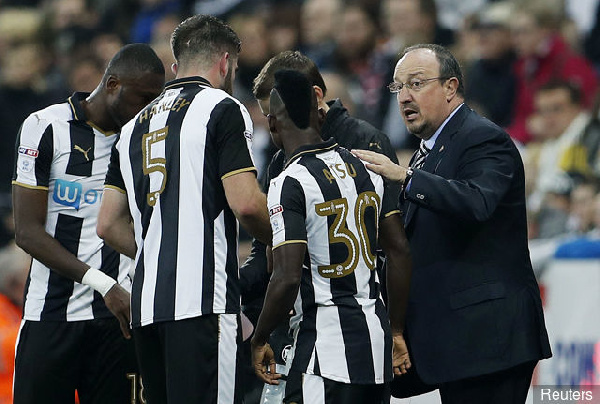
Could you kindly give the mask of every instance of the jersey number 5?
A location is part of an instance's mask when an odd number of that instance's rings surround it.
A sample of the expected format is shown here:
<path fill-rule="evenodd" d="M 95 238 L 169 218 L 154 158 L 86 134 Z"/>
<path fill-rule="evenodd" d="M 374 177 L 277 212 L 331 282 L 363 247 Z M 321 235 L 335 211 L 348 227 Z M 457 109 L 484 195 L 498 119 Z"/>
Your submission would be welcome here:
<path fill-rule="evenodd" d="M 333 263 L 329 265 L 322 265 L 318 267 L 319 274 L 326 278 L 338 278 L 346 276 L 354 272 L 359 262 L 359 256 L 360 254 L 371 271 L 375 268 L 376 260 L 367 231 L 365 220 L 365 213 L 368 207 L 372 207 L 375 212 L 375 225 L 378 229 L 378 225 L 380 206 L 380 198 L 375 192 L 370 191 L 359 194 L 354 207 L 354 216 L 356 227 L 358 231 L 358 239 L 348 227 L 347 218 L 349 211 L 348 200 L 344 197 L 321 203 L 315 205 L 315 210 L 318 216 L 328 216 L 335 215 L 333 222 L 329 228 L 329 243 L 343 243 L 347 248 L 348 254 L 345 260 L 339 263 Z"/>
<path fill-rule="evenodd" d="M 165 189 L 167 177 L 165 151 L 165 142 L 168 131 L 168 127 L 142 135 L 143 170 L 143 174 L 150 175 L 150 188 L 147 194 L 147 203 L 151 206 L 155 205 L 159 196 Z M 154 173 L 160 173 L 160 176 L 153 176 L 149 174 Z"/>

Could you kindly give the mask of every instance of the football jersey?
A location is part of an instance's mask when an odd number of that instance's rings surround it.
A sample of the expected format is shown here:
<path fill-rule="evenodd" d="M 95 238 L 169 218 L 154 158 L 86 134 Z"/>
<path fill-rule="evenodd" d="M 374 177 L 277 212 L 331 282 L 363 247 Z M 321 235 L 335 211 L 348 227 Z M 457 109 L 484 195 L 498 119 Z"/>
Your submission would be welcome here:
<path fill-rule="evenodd" d="M 105 185 L 127 193 L 130 213 L 133 219 L 137 250 L 132 295 L 132 326 L 137 327 L 162 321 L 172 321 L 214 313 L 240 313 L 238 253 L 238 222 L 227 202 L 222 180 L 240 172 L 256 172 L 251 153 L 252 124 L 249 114 L 244 106 L 225 92 L 211 87 L 210 83 L 201 77 L 176 79 L 167 84 L 163 93 L 123 127 L 119 141 L 115 145 Z"/>
<path fill-rule="evenodd" d="M 128 272 L 131 266 L 131 259 L 120 255 L 106 244 L 96 235 L 96 226 L 103 190 L 103 184 L 110 158 L 110 150 L 117 136 L 115 133 L 105 133 L 88 123 L 80 103 L 89 94 L 75 93 L 65 103 L 53 105 L 31 114 L 24 122 L 20 130 L 16 147 L 17 156 L 13 184 L 28 188 L 48 191 L 47 216 L 45 230 L 80 260 L 106 273 L 129 291 L 131 284 Z M 24 320 L 76 321 L 113 316 L 105 305 L 102 296 L 88 286 L 80 284 L 60 275 L 34 258 L 26 288 L 24 311 Z"/>
<path fill-rule="evenodd" d="M 362 162 L 348 151 L 340 147 L 332 139 L 324 143 L 300 147 L 289 160 L 283 172 L 269 184 L 268 204 L 273 235 L 273 249 L 292 243 L 307 243 L 307 254 L 295 310 L 300 319 L 295 335 L 295 352 L 291 368 L 304 373 L 315 374 L 335 381 L 358 384 L 383 383 L 392 379 L 390 325 L 380 294 L 379 283 L 375 269 L 378 224 L 380 219 L 391 212 L 381 210 L 385 184 L 380 176 L 367 170 Z"/>

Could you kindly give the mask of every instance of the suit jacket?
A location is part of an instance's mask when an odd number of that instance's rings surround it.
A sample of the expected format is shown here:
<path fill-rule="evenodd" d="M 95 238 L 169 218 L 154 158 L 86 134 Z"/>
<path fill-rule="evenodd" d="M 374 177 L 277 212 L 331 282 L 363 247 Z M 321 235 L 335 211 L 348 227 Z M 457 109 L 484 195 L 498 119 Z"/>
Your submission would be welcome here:
<path fill-rule="evenodd" d="M 406 327 L 412 355 L 419 375 L 426 384 L 437 384 L 495 372 L 528 361 L 551 357 L 551 353 L 542 310 L 539 288 L 533 273 L 528 250 L 523 164 L 519 153 L 509 136 L 500 128 L 463 105 L 445 126 L 421 169 L 414 172 L 409 189 L 399 199 L 404 212 L 406 232 L 411 247 L 413 268 Z"/>

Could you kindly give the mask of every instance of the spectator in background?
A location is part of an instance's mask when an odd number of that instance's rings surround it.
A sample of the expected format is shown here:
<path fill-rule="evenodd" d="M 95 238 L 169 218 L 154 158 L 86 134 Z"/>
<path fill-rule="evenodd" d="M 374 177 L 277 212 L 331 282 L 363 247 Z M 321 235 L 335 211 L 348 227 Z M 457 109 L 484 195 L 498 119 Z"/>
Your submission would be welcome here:
<path fill-rule="evenodd" d="M 382 0 L 381 14 L 382 24 L 388 36 L 386 47 L 390 54 L 397 58 L 400 51 L 406 47 L 420 43 L 434 43 L 446 46 L 451 45 L 454 41 L 454 35 L 453 31 L 447 28 L 443 28 L 439 25 L 438 20 L 437 6 L 435 0 Z"/>
<path fill-rule="evenodd" d="M 578 177 L 585 177 L 591 174 L 591 169 L 588 165 L 586 153 L 577 145 L 589 121 L 589 114 L 583 109 L 580 89 L 567 81 L 551 81 L 539 88 L 534 97 L 536 111 L 535 119 L 539 120 L 535 138 L 540 143 L 536 144 L 529 143 L 525 148 L 525 158 L 535 167 L 530 172 L 536 179 L 535 186 L 528 198 L 529 211 L 538 212 L 547 192 L 555 187 L 557 177 L 567 174 Z"/>
<path fill-rule="evenodd" d="M 122 38 L 118 34 L 107 31 L 100 31 L 94 35 L 90 45 L 91 52 L 101 63 L 101 69 L 103 70 L 108 64 L 110 60 L 125 44 Z M 96 84 L 96 81 L 92 82 Z"/>
<path fill-rule="evenodd" d="M 334 57 L 335 61 L 335 70 L 344 75 L 347 82 L 348 89 L 355 105 L 357 117 L 365 120 L 380 129 L 382 122 L 382 117 L 378 107 L 384 98 L 385 87 L 389 70 L 390 61 L 388 56 L 376 51 L 379 36 L 378 23 L 375 13 L 358 1 L 351 1 L 346 4 L 341 13 L 340 20 L 340 27 L 335 36 L 336 46 Z"/>
<path fill-rule="evenodd" d="M 570 214 L 568 224 L 567 224 L 569 233 L 574 236 L 581 236 L 586 234 L 594 228 L 595 206 L 595 199 L 597 194 L 598 188 L 597 184 L 592 181 L 584 181 L 575 186 L 571 194 L 570 203 Z"/>
<path fill-rule="evenodd" d="M 512 65 L 515 59 L 509 28 L 512 4 L 507 1 L 493 3 L 476 16 L 474 30 L 477 34 L 479 57 L 468 68 L 465 75 L 466 85 L 466 101 L 483 116 L 500 126 L 507 126 L 510 122 L 512 114 L 512 104 L 515 96 L 516 78 L 512 70 Z"/>
<path fill-rule="evenodd" d="M 7 56 L 3 58 L 0 70 L 0 119 L 2 131 L 0 138 L 0 246 L 14 237 L 3 224 L 5 218 L 11 214 L 11 181 L 14 168 L 14 156 L 15 144 L 21 123 L 32 112 L 43 107 L 49 102 L 54 100 L 53 94 L 47 90 L 44 75 L 45 64 L 43 59 L 47 54 L 38 43 L 26 43 L 13 46 Z"/>
<path fill-rule="evenodd" d="M 181 9 L 181 1 L 177 0 L 141 0 L 139 10 L 134 17 L 131 28 L 130 42 L 137 43 L 150 43 L 152 36 L 152 32 L 156 23 L 164 16 L 169 14 L 178 13 Z"/>
<path fill-rule="evenodd" d="M 270 54 L 273 55 L 287 50 L 298 49 L 300 44 L 300 5 L 294 2 L 283 2 L 273 4 L 270 9 L 268 17 L 269 21 L 269 38 Z"/>
<path fill-rule="evenodd" d="M 331 56 L 335 49 L 334 31 L 339 27 L 339 19 L 342 8 L 341 0 L 305 0 L 302 4 L 300 14 L 301 21 L 300 28 L 301 49 L 306 56 L 313 60 L 319 69 L 326 69 L 331 68 L 333 62 Z"/>
<path fill-rule="evenodd" d="M 598 215 L 599 197 L 597 184 L 593 182 L 585 182 L 578 185 L 573 191 L 571 199 L 571 214 L 569 220 L 570 229 L 569 237 L 559 240 L 554 253 L 554 257 L 559 258 L 600 258 L 600 242 L 598 239 Z"/>
<path fill-rule="evenodd" d="M 96 83 L 100 82 L 104 72 L 104 68 L 106 65 L 99 59 L 91 55 L 86 57 L 77 58 L 70 67 L 69 72 L 66 78 L 67 79 L 68 87 L 71 92 L 77 91 L 86 92 L 91 92 L 96 88 Z"/>
<path fill-rule="evenodd" d="M 173 13 L 164 15 L 158 20 L 155 23 L 152 31 L 150 44 L 159 57 L 163 62 L 165 69 L 165 74 L 166 82 L 173 80 L 175 77 L 171 67 L 175 60 L 172 53 L 170 42 L 170 38 L 171 34 L 175 28 L 180 22 L 180 18 L 178 14 Z"/>
<path fill-rule="evenodd" d="M 270 57 L 269 31 L 262 15 L 249 13 L 233 15 L 229 20 L 232 29 L 237 32 L 244 47 L 249 51 L 240 53 L 238 63 L 239 69 L 236 73 L 236 95 L 240 98 L 250 98 L 252 93 L 253 80 Z"/>
<path fill-rule="evenodd" d="M 32 258 L 12 242 L 0 249 L 0 404 L 12 404 L 12 391 L 15 350 L 15 345 L 21 320 L 21 313 L 23 305 L 24 290 Z"/>
<path fill-rule="evenodd" d="M 381 7 L 381 20 L 384 31 L 388 38 L 382 47 L 383 54 L 387 56 L 388 64 L 385 80 L 385 85 L 393 80 L 393 67 L 397 61 L 400 53 L 405 47 L 421 43 L 433 43 L 448 46 L 454 42 L 454 34 L 451 30 L 440 27 L 438 20 L 437 6 L 435 0 L 383 0 Z M 404 149 L 412 151 L 419 145 L 417 139 L 409 133 L 398 110 L 396 97 L 383 89 L 378 109 L 382 122 L 378 125 L 389 137 L 392 144 L 396 149 Z"/>
<path fill-rule="evenodd" d="M 591 64 L 583 57 L 574 53 L 560 36 L 558 30 L 560 14 L 540 0 L 521 4 L 515 12 L 512 18 L 512 29 L 514 44 L 518 58 L 515 65 L 515 73 L 517 77 L 517 89 L 512 123 L 508 128 L 509 135 L 521 143 L 528 143 L 532 138 L 532 133 L 540 130 L 535 127 L 537 121 L 531 119 L 534 109 L 534 97 L 536 90 L 549 81 L 561 79 L 572 83 L 579 88 L 582 93 L 584 106 L 589 107 L 593 100 L 597 86 L 597 80 L 596 73 Z"/>
<path fill-rule="evenodd" d="M 529 235 L 530 239 L 534 238 L 543 239 L 550 239 L 563 236 L 568 232 L 568 224 L 571 206 L 571 194 L 574 183 L 571 177 L 564 173 L 556 175 L 552 185 L 545 193 L 539 210 L 529 212 L 533 226 Z"/>

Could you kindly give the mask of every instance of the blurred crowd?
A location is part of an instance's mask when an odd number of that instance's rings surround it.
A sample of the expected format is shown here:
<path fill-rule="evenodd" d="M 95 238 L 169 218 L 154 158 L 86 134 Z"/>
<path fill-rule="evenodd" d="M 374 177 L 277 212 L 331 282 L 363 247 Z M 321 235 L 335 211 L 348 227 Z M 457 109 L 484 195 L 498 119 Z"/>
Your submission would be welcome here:
<path fill-rule="evenodd" d="M 22 121 L 32 112 L 65 99 L 74 91 L 91 91 L 100 80 L 107 62 L 123 44 L 137 42 L 150 43 L 164 63 L 170 80 L 173 60 L 169 42 L 171 32 L 182 19 L 194 13 L 213 14 L 229 22 L 243 41 L 234 95 L 244 103 L 252 115 L 255 127 L 253 151 L 261 175 L 274 151 L 265 121 L 251 93 L 253 80 L 268 59 L 283 50 L 298 49 L 313 59 L 324 74 L 330 98 L 340 98 L 353 116 L 366 120 L 388 134 L 402 164 L 407 162 L 418 140 L 407 132 L 393 96 L 385 87 L 392 81 L 393 69 L 402 48 L 417 43 L 437 43 L 449 47 L 461 62 L 466 80 L 466 98 L 468 105 L 507 130 L 522 151 L 526 168 L 531 247 L 537 269 L 563 245 L 585 237 L 593 241 L 600 239 L 600 128 L 598 80 L 600 76 L 600 1 L 592 0 L 285 0 L 0 0 L 0 181 L 0 244 L 13 253 L 10 196 L 15 141 Z M 595 249 L 578 244 L 575 250 L 589 254 Z M 0 275 L 10 269 L 1 267 Z"/>

